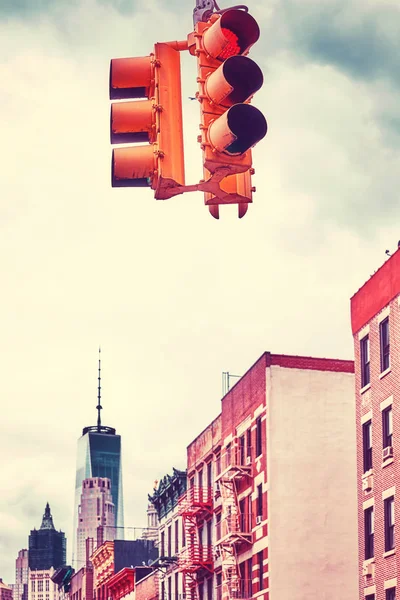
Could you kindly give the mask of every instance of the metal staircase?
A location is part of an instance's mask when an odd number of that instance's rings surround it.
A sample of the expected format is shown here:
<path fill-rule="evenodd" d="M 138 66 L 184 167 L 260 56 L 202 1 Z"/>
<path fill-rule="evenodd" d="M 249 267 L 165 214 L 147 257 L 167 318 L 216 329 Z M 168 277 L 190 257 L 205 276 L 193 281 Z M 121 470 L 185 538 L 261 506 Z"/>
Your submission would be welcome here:
<path fill-rule="evenodd" d="M 179 500 L 178 505 L 178 514 L 182 516 L 185 534 L 185 546 L 178 558 L 178 569 L 183 575 L 183 590 L 186 600 L 198 600 L 197 582 L 199 574 L 205 571 L 212 572 L 213 568 L 212 547 L 208 545 L 203 544 L 199 536 L 199 527 L 204 521 L 205 517 L 212 513 L 212 504 L 211 487 L 201 487 L 191 486 Z"/>
<path fill-rule="evenodd" d="M 237 550 L 244 543 L 252 543 L 252 531 L 251 514 L 241 511 L 238 499 L 238 484 L 245 478 L 251 476 L 252 472 L 250 448 L 245 453 L 243 448 L 235 444 L 227 446 L 221 458 L 221 471 L 217 476 L 222 506 L 220 526 L 217 530 L 217 537 L 216 544 L 219 548 L 221 557 L 222 575 L 222 582 L 221 589 L 217 591 L 218 600 L 245 600 L 252 596 L 247 582 L 241 578 L 237 556 Z"/>

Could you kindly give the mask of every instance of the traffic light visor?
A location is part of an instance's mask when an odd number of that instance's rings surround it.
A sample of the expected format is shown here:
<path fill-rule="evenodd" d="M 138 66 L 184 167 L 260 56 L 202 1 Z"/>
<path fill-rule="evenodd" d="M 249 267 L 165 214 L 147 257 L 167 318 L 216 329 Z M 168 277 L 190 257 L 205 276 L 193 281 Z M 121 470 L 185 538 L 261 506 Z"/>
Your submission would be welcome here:
<path fill-rule="evenodd" d="M 112 153 L 112 170 L 111 168 L 112 187 L 149 187 L 151 184 L 151 178 L 154 172 L 155 162 L 154 150 L 152 145 L 143 145 L 138 146 L 134 146 L 114 149 Z"/>
<path fill-rule="evenodd" d="M 220 18 L 211 25 L 211 27 L 204 32 L 203 41 L 203 45 L 207 54 L 213 58 L 222 61 L 233 55 L 245 54 L 249 49 L 259 38 L 260 32 L 258 24 L 250 14 L 242 10 L 236 9 L 231 9 L 223 13 Z"/>
<path fill-rule="evenodd" d="M 152 63 L 150 55 L 145 57 L 124 58 L 112 59 L 110 63 L 109 92 L 111 100 L 115 99 L 134 98 L 149 98 L 152 94 L 152 88 L 154 84 L 152 74 Z"/>
<path fill-rule="evenodd" d="M 205 91 L 210 100 L 215 103 L 225 107 L 229 107 L 235 104 L 245 102 L 257 91 L 262 87 L 263 81 L 263 75 L 261 70 L 257 64 L 249 58 L 244 56 L 232 56 L 222 63 L 220 67 L 210 74 L 205 83 Z"/>
<path fill-rule="evenodd" d="M 265 118 L 259 110 L 250 104 L 236 104 L 217 119 L 211 123 L 208 132 L 208 136 L 210 144 L 215 150 L 231 155 L 241 155 L 258 142 L 267 134 L 267 123 Z"/>
<path fill-rule="evenodd" d="M 119 102 L 111 104 L 110 127 L 110 134 L 111 144 L 139 142 L 153 142 L 155 131 L 154 133 L 155 126 L 153 120 L 153 100 L 138 100 L 129 102 Z"/>

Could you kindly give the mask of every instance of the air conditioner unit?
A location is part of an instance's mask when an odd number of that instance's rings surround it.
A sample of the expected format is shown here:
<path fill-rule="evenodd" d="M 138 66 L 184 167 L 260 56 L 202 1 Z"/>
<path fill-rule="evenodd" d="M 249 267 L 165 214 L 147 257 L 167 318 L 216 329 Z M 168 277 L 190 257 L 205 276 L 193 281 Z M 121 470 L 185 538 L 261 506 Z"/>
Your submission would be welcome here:
<path fill-rule="evenodd" d="M 370 492 L 372 490 L 373 486 L 373 475 L 369 475 L 365 477 L 364 477 L 362 481 L 362 490 L 366 492 Z"/>
<path fill-rule="evenodd" d="M 366 577 L 372 577 L 374 574 L 374 565 L 373 563 L 369 563 L 365 565 L 363 565 L 363 576 Z"/>
<path fill-rule="evenodd" d="M 383 453 L 382 456 L 384 462 L 385 460 L 393 457 L 393 447 L 391 446 L 387 446 L 387 447 L 383 449 Z"/>
<path fill-rule="evenodd" d="M 248 467 L 251 463 L 251 456 L 247 456 L 246 459 L 246 463 L 245 463 Z"/>
<path fill-rule="evenodd" d="M 256 518 L 256 522 L 257 526 L 259 523 L 260 525 L 262 521 L 262 517 L 261 515 L 257 515 Z"/>

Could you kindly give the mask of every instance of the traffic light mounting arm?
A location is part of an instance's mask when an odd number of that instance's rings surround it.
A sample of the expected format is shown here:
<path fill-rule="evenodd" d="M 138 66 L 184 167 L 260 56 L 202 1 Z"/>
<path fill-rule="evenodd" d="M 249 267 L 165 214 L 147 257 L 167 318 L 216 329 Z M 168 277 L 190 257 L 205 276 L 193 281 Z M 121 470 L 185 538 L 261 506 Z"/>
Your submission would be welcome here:
<path fill-rule="evenodd" d="M 236 5 L 227 9 L 220 9 L 216 1 L 217 0 L 196 0 L 196 6 L 193 12 L 193 23 L 195 27 L 198 22 L 207 22 L 213 14 L 221 14 L 227 10 L 233 9 L 240 9 L 248 11 L 248 7 L 244 5 Z"/>

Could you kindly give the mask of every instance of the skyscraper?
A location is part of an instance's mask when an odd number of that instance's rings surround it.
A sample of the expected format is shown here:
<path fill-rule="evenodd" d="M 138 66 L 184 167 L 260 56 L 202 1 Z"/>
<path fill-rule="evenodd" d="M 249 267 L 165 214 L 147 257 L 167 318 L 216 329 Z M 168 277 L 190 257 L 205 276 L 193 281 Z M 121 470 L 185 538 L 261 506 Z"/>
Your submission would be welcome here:
<path fill-rule="evenodd" d="M 111 482 L 112 501 L 115 508 L 115 517 L 116 537 L 123 539 L 124 516 L 123 511 L 122 476 L 121 453 L 121 436 L 116 434 L 116 429 L 101 424 L 101 362 L 99 357 L 98 374 L 98 403 L 96 408 L 98 412 L 97 425 L 85 427 L 78 441 L 77 450 L 77 459 L 74 510 L 72 564 L 75 569 L 79 569 L 82 565 L 77 563 L 78 548 L 77 535 L 79 508 L 81 497 L 83 480 L 90 478 L 108 478 Z"/>
<path fill-rule="evenodd" d="M 66 541 L 64 533 L 55 529 L 49 505 L 47 502 L 41 525 L 39 530 L 33 529 L 29 536 L 29 545 L 28 562 L 30 570 L 47 570 L 52 567 L 55 569 L 66 564 Z"/>
<path fill-rule="evenodd" d="M 115 534 L 115 509 L 112 499 L 110 478 L 98 478 L 89 478 L 84 480 L 82 486 L 81 502 L 79 508 L 79 517 L 77 532 L 77 552 L 75 569 L 77 570 L 84 566 L 86 561 L 86 538 L 93 538 L 95 547 L 107 540 L 114 540 Z"/>
<path fill-rule="evenodd" d="M 23 549 L 18 552 L 18 556 L 16 560 L 15 584 L 13 588 L 13 600 L 28 600 L 28 549 Z"/>

